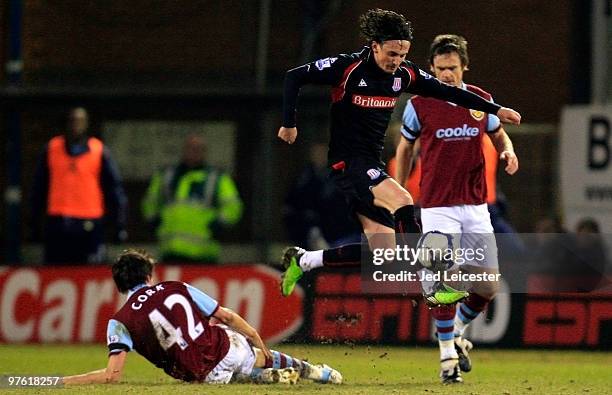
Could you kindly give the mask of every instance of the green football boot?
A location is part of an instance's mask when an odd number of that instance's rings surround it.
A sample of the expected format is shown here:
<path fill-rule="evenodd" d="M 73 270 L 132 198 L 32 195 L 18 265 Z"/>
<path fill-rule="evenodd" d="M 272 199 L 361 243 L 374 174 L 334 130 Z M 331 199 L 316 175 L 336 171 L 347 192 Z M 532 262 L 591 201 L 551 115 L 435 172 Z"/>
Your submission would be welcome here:
<path fill-rule="evenodd" d="M 285 249 L 281 261 L 281 265 L 285 270 L 281 277 L 281 292 L 284 297 L 291 295 L 297 283 L 303 275 L 303 271 L 299 265 L 299 261 L 305 250 L 299 247 L 293 246 Z"/>
<path fill-rule="evenodd" d="M 457 290 L 441 282 L 439 282 L 431 293 L 423 295 L 426 302 L 428 306 L 433 307 L 441 305 L 451 305 L 456 303 L 464 299 L 469 296 L 469 292 Z"/>

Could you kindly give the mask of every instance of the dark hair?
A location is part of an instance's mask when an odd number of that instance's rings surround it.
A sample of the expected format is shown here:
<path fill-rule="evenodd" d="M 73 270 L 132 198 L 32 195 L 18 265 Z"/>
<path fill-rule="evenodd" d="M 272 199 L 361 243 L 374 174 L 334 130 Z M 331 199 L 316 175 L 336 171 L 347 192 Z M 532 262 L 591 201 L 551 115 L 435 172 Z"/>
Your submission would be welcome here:
<path fill-rule="evenodd" d="M 405 40 L 412 41 L 413 37 L 413 33 L 411 23 L 402 15 L 392 11 L 379 9 L 371 9 L 361 16 L 359 20 L 360 32 L 370 45 L 372 41 L 379 43 L 390 40 Z"/>
<path fill-rule="evenodd" d="M 137 285 L 145 283 L 151 275 L 155 260 L 144 250 L 129 249 L 122 252 L 118 257 L 112 267 L 112 271 L 113 279 L 118 289 L 121 293 L 125 293 Z"/>
<path fill-rule="evenodd" d="M 430 56 L 429 61 L 432 66 L 433 64 L 433 60 L 435 56 L 455 52 L 458 54 L 462 64 L 462 66 L 469 66 L 469 59 L 467 49 L 467 40 L 462 36 L 451 34 L 437 35 L 433 41 L 430 48 Z"/>

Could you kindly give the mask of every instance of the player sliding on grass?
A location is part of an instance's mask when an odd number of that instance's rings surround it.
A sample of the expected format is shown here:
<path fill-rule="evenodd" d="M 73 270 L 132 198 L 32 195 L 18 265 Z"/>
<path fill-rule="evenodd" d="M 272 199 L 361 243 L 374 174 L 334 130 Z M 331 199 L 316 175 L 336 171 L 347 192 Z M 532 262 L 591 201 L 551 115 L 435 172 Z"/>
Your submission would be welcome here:
<path fill-rule="evenodd" d="M 119 291 L 127 294 L 127 300 L 121 309 L 109 320 L 107 334 L 109 357 L 107 368 L 80 375 L 64 377 L 64 384 L 83 384 L 116 382 L 120 379 L 128 352 L 134 349 L 157 367 L 162 369 L 169 375 L 177 379 L 189 382 L 204 382 L 224 385 L 234 379 L 268 383 L 277 382 L 295 383 L 300 377 L 318 382 L 339 384 L 343 381 L 340 373 L 326 365 L 313 365 L 280 352 L 268 349 L 255 329 L 236 313 L 219 305 L 219 303 L 198 289 L 182 282 L 170 281 L 153 284 L 151 279 L 154 260 L 143 251 L 129 250 L 120 255 L 112 268 L 113 279 Z M 213 319 L 223 324 L 210 324 Z"/>
<path fill-rule="evenodd" d="M 496 116 L 458 107 L 445 101 L 415 96 L 409 100 L 403 115 L 402 137 L 397 149 L 397 180 L 403 186 L 409 174 L 414 144 L 418 138 L 421 144 L 422 171 L 421 180 L 421 216 L 423 232 L 438 231 L 454 236 L 456 240 L 461 240 L 461 247 L 477 249 L 480 245 L 486 247 L 485 259 L 472 259 L 459 266 L 463 272 L 498 274 L 497 248 L 486 200 L 485 160 L 482 151 L 482 140 L 487 132 L 500 157 L 507 162 L 505 171 L 512 176 L 518 169 L 519 163 L 510 139 Z M 471 370 L 471 362 L 467 353 L 473 345 L 463 337 L 467 325 L 483 311 L 496 294 L 499 281 L 481 281 L 471 283 L 469 296 L 456 308 L 455 304 L 432 307 L 431 312 L 435 322 L 440 351 L 441 369 L 440 376 L 443 383 L 462 382 L 461 371 L 467 372 Z M 438 79 L 448 84 L 467 91 L 471 91 L 492 102 L 490 94 L 473 85 L 466 85 L 463 81 L 463 73 L 467 70 L 469 62 L 466 39 L 456 35 L 440 35 L 433 40 L 430 52 L 430 69 Z M 428 293 L 432 282 L 423 282 L 424 292 Z"/>
<path fill-rule="evenodd" d="M 300 87 L 308 83 L 332 86 L 331 124 L 328 162 L 331 170 L 331 178 L 343 192 L 368 239 L 370 249 L 396 247 L 393 238 L 374 237 L 378 234 L 397 235 L 399 245 L 408 245 L 403 235 L 421 232 L 415 219 L 413 201 L 409 193 L 399 184 L 387 175 L 381 158 L 386 130 L 398 97 L 404 92 L 440 99 L 482 112 L 497 115 L 501 121 L 516 124 L 520 123 L 520 114 L 511 109 L 502 107 L 466 90 L 440 82 L 406 59 L 413 38 L 411 24 L 401 15 L 391 11 L 377 9 L 366 12 L 360 19 L 360 29 L 368 45 L 357 53 L 321 59 L 287 71 L 285 82 L 282 125 L 277 136 L 289 144 L 296 142 L 296 103 Z M 282 262 L 286 269 L 281 284 L 283 295 L 289 295 L 305 271 L 320 267 L 359 266 L 361 257 L 361 244 L 351 244 L 332 249 L 309 251 L 293 246 L 285 251 Z M 443 287 L 434 289 L 428 297 L 440 304 L 452 304 L 465 297 L 466 293 Z"/>

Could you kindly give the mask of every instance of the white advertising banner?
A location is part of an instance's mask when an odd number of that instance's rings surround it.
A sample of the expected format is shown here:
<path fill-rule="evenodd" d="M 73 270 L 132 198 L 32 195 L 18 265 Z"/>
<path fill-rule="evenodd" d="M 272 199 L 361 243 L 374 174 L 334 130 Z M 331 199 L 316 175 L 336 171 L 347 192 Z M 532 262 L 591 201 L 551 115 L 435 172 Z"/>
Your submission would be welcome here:
<path fill-rule="evenodd" d="M 562 205 L 565 223 L 569 229 L 574 229 L 575 224 L 581 219 L 587 217 L 593 218 L 598 222 L 603 233 L 612 233 L 612 105 L 603 106 L 591 105 L 582 106 L 568 106 L 563 111 L 561 122 L 560 149 L 559 156 Z"/>

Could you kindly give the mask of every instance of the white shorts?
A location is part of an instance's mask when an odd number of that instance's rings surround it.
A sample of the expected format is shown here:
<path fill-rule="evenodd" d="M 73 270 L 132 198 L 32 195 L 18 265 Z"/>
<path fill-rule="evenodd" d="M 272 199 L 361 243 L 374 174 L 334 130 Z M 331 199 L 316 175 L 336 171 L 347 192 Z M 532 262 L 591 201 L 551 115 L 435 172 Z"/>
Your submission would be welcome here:
<path fill-rule="evenodd" d="M 229 383 L 235 373 L 237 374 L 250 375 L 253 369 L 256 359 L 255 353 L 245 337 L 241 334 L 234 331 L 226 327 L 224 327 L 229 339 L 230 347 L 227 354 L 213 369 L 207 376 L 205 382 L 212 384 L 225 384 Z"/>
<path fill-rule="evenodd" d="M 498 254 L 493 227 L 492 226 L 489 212 L 486 204 L 480 205 L 462 205 L 446 207 L 441 207 L 425 208 L 421 209 L 422 232 L 425 233 L 434 230 L 453 235 L 460 238 L 459 243 L 456 247 L 475 250 L 479 248 L 483 249 L 485 259 L 466 260 L 455 262 L 460 265 L 464 264 L 482 267 L 498 269 Z"/>

